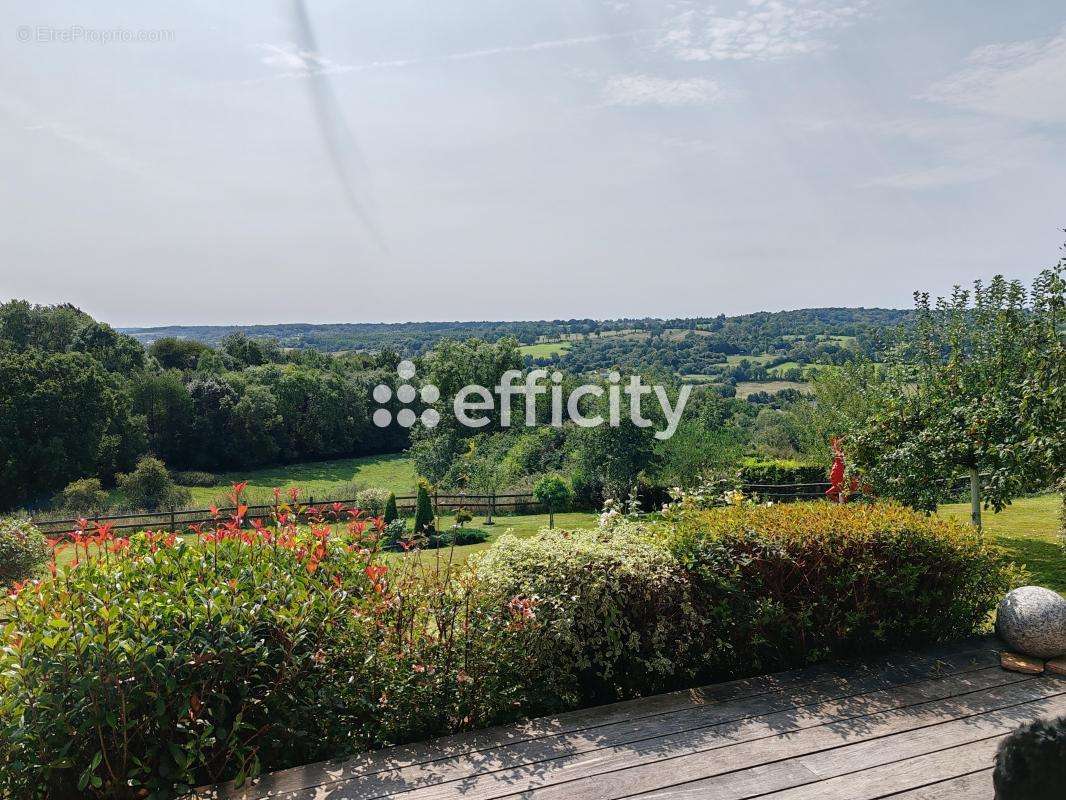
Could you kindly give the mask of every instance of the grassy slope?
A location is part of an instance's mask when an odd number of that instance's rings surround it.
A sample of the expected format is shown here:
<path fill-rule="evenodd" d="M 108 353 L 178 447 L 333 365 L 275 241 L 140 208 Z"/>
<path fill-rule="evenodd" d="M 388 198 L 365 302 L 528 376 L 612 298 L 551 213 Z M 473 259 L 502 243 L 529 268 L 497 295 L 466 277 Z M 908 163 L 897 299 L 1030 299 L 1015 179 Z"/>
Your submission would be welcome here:
<path fill-rule="evenodd" d="M 985 533 L 1006 550 L 1012 560 L 1026 566 L 1033 575 L 1033 583 L 1066 593 L 1066 547 L 1062 538 L 1058 515 L 1062 500 L 1060 496 L 1052 494 L 1017 500 L 998 514 L 987 511 L 983 513 L 983 525 Z M 937 513 L 969 522 L 969 503 L 956 503 L 942 506 Z"/>
<path fill-rule="evenodd" d="M 243 480 L 248 482 L 248 499 L 255 502 L 268 500 L 273 487 L 287 488 L 294 485 L 301 489 L 303 498 L 338 490 L 353 482 L 364 488 L 372 487 L 386 489 L 400 495 L 412 495 L 417 488 L 417 476 L 412 461 L 403 454 L 385 455 L 288 465 L 223 475 L 224 482 L 215 487 L 190 487 L 194 505 L 208 505 L 218 500 L 229 488 L 232 482 Z"/>

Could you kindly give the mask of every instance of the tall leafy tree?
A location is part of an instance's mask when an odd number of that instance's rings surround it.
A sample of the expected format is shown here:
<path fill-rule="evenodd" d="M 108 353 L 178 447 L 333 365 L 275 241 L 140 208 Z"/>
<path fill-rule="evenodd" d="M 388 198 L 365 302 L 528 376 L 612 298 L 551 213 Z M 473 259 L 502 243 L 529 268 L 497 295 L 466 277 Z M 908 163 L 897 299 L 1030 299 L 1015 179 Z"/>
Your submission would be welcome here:
<path fill-rule="evenodd" d="M 109 429 L 114 402 L 106 375 L 95 360 L 82 353 L 45 354 L 37 349 L 12 354 L 0 358 L 0 507 L 10 507 L 34 498 L 38 493 L 55 491 L 75 479 L 95 472 L 102 440 Z"/>
<path fill-rule="evenodd" d="M 987 285 L 976 281 L 971 292 L 957 287 L 951 297 L 931 303 L 928 294 L 917 294 L 914 324 L 904 328 L 885 372 L 884 405 L 850 440 L 849 448 L 876 491 L 899 498 L 919 508 L 933 509 L 944 496 L 946 484 L 964 475 L 970 479 L 973 524 L 980 527 L 982 503 L 998 511 L 1017 495 L 1053 484 L 1066 467 L 1066 374 L 1066 321 L 1063 298 L 1063 261 L 1041 274 L 1028 293 L 1021 283 L 996 276 Z"/>

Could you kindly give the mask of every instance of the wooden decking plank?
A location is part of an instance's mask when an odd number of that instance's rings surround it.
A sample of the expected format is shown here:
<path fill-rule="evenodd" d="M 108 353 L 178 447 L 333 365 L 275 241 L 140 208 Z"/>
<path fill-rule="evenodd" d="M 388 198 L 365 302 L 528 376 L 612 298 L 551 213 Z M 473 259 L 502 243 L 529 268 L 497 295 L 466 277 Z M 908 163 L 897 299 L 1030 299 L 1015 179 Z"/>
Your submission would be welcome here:
<path fill-rule="evenodd" d="M 955 747 L 939 751 L 805 786 L 765 795 L 763 800 L 880 800 L 900 793 L 941 783 L 945 780 L 964 776 L 989 767 L 999 744 L 1006 733 Z"/>
<path fill-rule="evenodd" d="M 495 780 L 465 782 L 451 791 L 418 790 L 403 794 L 389 795 L 412 800 L 426 800 L 460 796 L 474 800 L 487 800 L 505 797 L 570 800 L 611 800 L 820 751 L 837 748 L 858 740 L 882 737 L 935 724 L 943 720 L 973 715 L 1042 698 L 1056 693 L 1051 686 L 1033 679 L 989 691 L 872 715 L 858 720 L 848 720 L 738 743 L 714 743 L 707 747 L 695 747 L 689 752 L 638 752 L 627 758 L 622 754 L 590 764 L 519 775 L 484 776 Z M 346 798 L 345 793 L 309 795 L 315 797 Z M 1059 685 L 1058 692 L 1066 692 L 1066 686 Z"/>
<path fill-rule="evenodd" d="M 228 785 L 200 790 L 195 797 L 223 797 L 240 800 L 279 796 L 329 783 L 378 774 L 461 757 L 483 760 L 476 754 L 497 748 L 507 748 L 538 740 L 701 708 L 708 705 L 797 690 L 816 684 L 837 684 L 846 692 L 848 679 L 885 673 L 900 676 L 897 680 L 939 671 L 949 672 L 990 663 L 997 657 L 994 638 L 978 637 L 961 642 L 941 645 L 921 651 L 906 651 L 885 655 L 871 661 L 852 660 L 819 665 L 808 668 L 627 701 L 523 722 L 443 737 L 430 742 L 382 749 L 345 759 L 302 766 L 276 772 L 239 788 Z"/>
<path fill-rule="evenodd" d="M 1066 694 L 1054 698 L 1015 706 L 960 720 L 954 720 L 878 739 L 864 741 L 751 769 L 718 775 L 714 777 L 639 795 L 640 800 L 745 800 L 796 787 L 811 785 L 833 778 L 1008 733 L 1027 720 L 1066 709 Z"/>
<path fill-rule="evenodd" d="M 662 781 L 663 770 L 686 770 L 693 755 L 715 751 L 713 760 L 729 762 L 732 752 L 746 744 L 751 745 L 744 755 L 750 762 L 732 767 L 737 769 L 808 752 L 819 748 L 797 749 L 806 730 L 824 731 L 820 737 L 830 742 L 824 746 L 840 746 L 845 735 L 854 735 L 855 723 L 826 716 L 833 704 L 827 704 L 819 714 L 812 714 L 798 723 L 805 731 L 796 732 L 797 717 L 806 713 L 795 709 L 733 723 L 649 739 L 618 747 L 609 747 L 586 753 L 566 755 L 517 768 L 476 775 L 454 782 L 413 787 L 404 792 L 400 786 L 377 787 L 373 780 L 357 780 L 320 787 L 319 792 L 307 792 L 300 797 L 368 798 L 386 796 L 417 800 L 462 796 L 474 800 L 500 797 L 528 789 L 561 785 L 558 797 L 570 797 L 572 782 L 584 780 L 603 788 L 598 776 L 612 772 L 610 782 L 623 771 L 648 773 L 654 782 L 646 788 L 658 788 L 678 781 Z M 849 708 L 884 728 L 883 735 L 936 722 L 963 704 L 967 713 L 976 713 L 1041 697 L 1052 690 L 1035 686 L 1035 679 L 986 669 L 979 679 L 958 680 L 969 676 L 956 676 L 924 682 L 940 686 L 941 696 L 950 695 L 950 699 L 928 702 L 929 687 L 880 690 L 878 699 L 862 698 L 858 707 Z M 762 758 L 769 742 L 787 750 L 776 758 Z M 869 709 L 887 707 L 894 710 L 870 716 Z M 896 704 L 912 706 L 913 711 L 900 710 Z M 847 728 L 832 729 L 830 720 Z"/>
<path fill-rule="evenodd" d="M 994 800 L 995 794 L 991 768 L 984 770 L 890 796 L 892 800 Z"/>
<path fill-rule="evenodd" d="M 786 691 L 714 705 L 699 706 L 679 712 L 536 740 L 513 746 L 351 779 L 347 791 L 351 796 L 380 797 L 392 792 L 464 779 L 474 775 L 521 767 L 570 755 L 575 755 L 754 718 L 767 717 L 774 711 L 786 712 L 789 724 L 799 728 L 804 720 L 809 724 L 821 724 L 830 712 L 838 717 L 865 714 L 874 706 L 879 710 L 899 701 L 886 691 L 913 676 L 906 670 L 884 673 L 841 684 L 835 681 L 823 689 L 809 686 L 797 691 Z M 957 663 L 943 662 L 945 677 L 915 682 L 912 700 L 929 699 L 976 688 L 1021 681 L 1025 676 L 1004 673 L 998 666 L 974 669 L 968 668 L 974 661 L 968 656 Z M 980 654 L 977 663 L 997 663 L 994 654 Z M 862 693 L 859 698 L 849 702 L 850 696 L 840 692 Z M 946 677 L 957 678 L 957 683 L 943 683 Z M 767 728 L 759 726 L 757 735 L 765 735 Z M 834 700 L 840 701 L 831 708 L 824 704 Z M 359 794 L 358 786 L 365 786 L 365 794 Z"/>

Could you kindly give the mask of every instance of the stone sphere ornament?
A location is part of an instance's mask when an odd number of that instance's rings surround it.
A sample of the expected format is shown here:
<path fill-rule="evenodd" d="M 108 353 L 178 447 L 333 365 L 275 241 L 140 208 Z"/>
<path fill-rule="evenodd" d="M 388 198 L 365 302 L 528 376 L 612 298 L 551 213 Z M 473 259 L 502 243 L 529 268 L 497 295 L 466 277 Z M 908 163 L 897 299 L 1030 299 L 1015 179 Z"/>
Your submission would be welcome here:
<path fill-rule="evenodd" d="M 1066 599 L 1050 589 L 1034 586 L 1026 586 L 1010 591 L 998 606 L 996 620 L 996 635 L 1017 652 L 1043 659 L 1053 659 L 1066 653 Z"/>

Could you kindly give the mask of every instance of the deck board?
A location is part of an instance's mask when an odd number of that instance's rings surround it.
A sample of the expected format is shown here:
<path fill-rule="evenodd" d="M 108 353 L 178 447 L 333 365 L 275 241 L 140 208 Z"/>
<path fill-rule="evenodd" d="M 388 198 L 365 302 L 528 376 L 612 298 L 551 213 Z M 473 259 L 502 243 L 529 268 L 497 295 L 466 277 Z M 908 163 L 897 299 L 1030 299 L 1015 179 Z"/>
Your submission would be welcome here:
<path fill-rule="evenodd" d="M 646 800 L 772 797 L 778 800 L 839 797 L 854 800 L 892 795 L 914 800 L 950 797 L 971 800 L 989 797 L 991 756 L 1003 735 L 1029 719 L 1066 713 L 1066 678 L 1022 676 L 999 669 L 995 640 L 971 641 L 873 659 L 843 662 L 625 702 L 364 754 L 342 761 L 315 764 L 274 773 L 244 787 L 200 791 L 196 797 L 244 800 L 279 797 L 291 800 L 370 800 L 392 796 L 406 800 L 616 800 L 638 796 Z"/>

